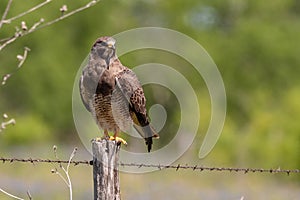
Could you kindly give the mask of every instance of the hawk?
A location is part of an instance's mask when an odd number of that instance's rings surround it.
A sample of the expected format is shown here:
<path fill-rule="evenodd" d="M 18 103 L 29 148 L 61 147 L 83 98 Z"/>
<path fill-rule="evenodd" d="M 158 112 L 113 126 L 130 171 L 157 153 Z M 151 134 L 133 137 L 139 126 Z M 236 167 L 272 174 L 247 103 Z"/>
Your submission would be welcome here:
<path fill-rule="evenodd" d="M 152 138 L 159 138 L 159 136 L 150 124 L 146 108 L 146 99 L 141 85 L 135 73 L 130 69 L 122 65 L 116 54 L 115 43 L 115 39 L 106 36 L 98 38 L 92 47 L 89 56 L 87 65 L 83 69 L 79 85 L 81 98 L 86 108 L 92 115 L 100 129 L 104 129 L 104 136 L 106 139 L 115 140 L 124 144 L 128 144 L 122 138 L 118 137 L 119 132 L 123 131 L 126 132 L 133 126 L 136 130 L 145 140 L 147 147 L 149 153 L 153 143 Z M 110 137 L 108 133 L 113 131 L 114 135 Z"/>

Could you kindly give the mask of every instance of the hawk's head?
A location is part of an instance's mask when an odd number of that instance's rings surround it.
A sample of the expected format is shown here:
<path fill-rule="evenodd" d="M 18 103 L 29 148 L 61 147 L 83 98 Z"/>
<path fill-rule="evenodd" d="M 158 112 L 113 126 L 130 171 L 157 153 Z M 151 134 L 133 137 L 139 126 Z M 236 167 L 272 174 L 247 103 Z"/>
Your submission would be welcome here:
<path fill-rule="evenodd" d="M 107 68 L 109 68 L 110 63 L 112 63 L 115 59 L 116 58 L 115 51 L 115 44 L 116 40 L 111 37 L 105 36 L 97 39 L 93 46 L 91 50 L 91 53 L 94 59 L 104 59 L 107 65 Z"/>

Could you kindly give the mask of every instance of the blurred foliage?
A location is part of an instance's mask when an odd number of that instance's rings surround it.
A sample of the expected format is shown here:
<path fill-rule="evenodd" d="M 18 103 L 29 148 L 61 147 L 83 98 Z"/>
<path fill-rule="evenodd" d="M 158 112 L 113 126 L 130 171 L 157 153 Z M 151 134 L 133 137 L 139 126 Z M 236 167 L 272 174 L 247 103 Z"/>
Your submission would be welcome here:
<path fill-rule="evenodd" d="M 300 78 L 300 58 L 299 54 L 300 32 L 300 3 L 296 0 L 276 0 L 271 2 L 256 0 L 218 0 L 214 1 L 180 0 L 167 1 L 159 0 L 140 1 L 130 0 L 103 0 L 98 5 L 56 24 L 19 39 L 0 52 L 1 76 L 14 70 L 17 64 L 16 55 L 22 53 L 24 45 L 32 49 L 23 67 L 8 80 L 7 84 L 0 88 L 0 113 L 8 112 L 18 123 L 1 136 L 0 145 L 17 144 L 53 139 L 66 141 L 78 137 L 73 124 L 71 103 L 72 91 L 75 76 L 81 63 L 87 55 L 91 45 L 98 36 L 111 35 L 133 28 L 147 26 L 161 26 L 179 31 L 197 40 L 208 52 L 216 63 L 222 75 L 225 84 L 227 96 L 227 117 L 223 132 L 211 156 L 221 163 L 258 167 L 300 168 Z M 158 52 L 142 57 L 137 53 L 122 56 L 121 59 L 124 64 L 132 67 L 149 61 L 163 63 L 178 69 L 192 82 L 199 94 L 199 103 L 201 108 L 201 117 L 200 138 L 202 138 L 210 119 L 209 96 L 201 77 L 195 77 L 192 68 L 183 69 L 184 61 L 174 56 Z M 80 6 L 80 1 L 53 1 L 49 5 L 26 17 L 26 22 L 31 25 L 42 17 L 48 20 L 60 15 L 59 8 L 65 3 L 70 8 Z M 27 0 L 25 4 L 14 0 L 9 16 L 14 16 L 36 2 Z M 173 110 L 168 113 L 176 125 L 169 125 L 166 132 L 176 132 L 179 114 Z M 20 21 L 5 26 L 0 31 L 2 37 L 10 36 Z M 149 106 L 155 102 L 155 92 L 147 88 Z M 0 1 L 0 14 L 4 9 L 7 1 Z M 162 103 L 168 105 L 168 101 Z"/>
<path fill-rule="evenodd" d="M 33 114 L 31 115 L 25 115 L 17 116 L 18 121 L 18 125 L 14 127 L 7 128 L 2 136 L 1 140 L 3 140 L 6 142 L 1 144 L 7 147 L 11 145 L 20 145 L 31 144 L 29 145 L 40 143 L 40 144 L 50 142 L 48 141 L 53 139 L 53 137 L 51 131 L 51 127 L 48 127 L 48 124 L 42 120 L 41 120 L 39 116 L 34 116 Z"/>

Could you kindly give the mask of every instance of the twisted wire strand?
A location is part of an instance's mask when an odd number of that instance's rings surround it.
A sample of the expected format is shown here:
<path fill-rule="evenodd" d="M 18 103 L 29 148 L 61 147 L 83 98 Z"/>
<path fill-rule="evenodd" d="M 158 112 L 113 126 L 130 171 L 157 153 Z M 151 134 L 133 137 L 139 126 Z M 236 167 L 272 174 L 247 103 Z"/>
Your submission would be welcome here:
<path fill-rule="evenodd" d="M 156 168 L 160 170 L 167 169 L 173 169 L 177 171 L 180 169 L 190 170 L 195 171 L 206 171 L 233 172 L 237 172 L 244 173 L 244 174 L 252 172 L 253 173 L 269 173 L 273 174 L 280 173 L 284 173 L 288 175 L 292 174 L 296 174 L 300 173 L 300 169 L 281 169 L 279 168 L 275 169 L 253 168 L 243 168 L 221 167 L 212 167 L 193 165 L 187 165 L 189 164 L 181 165 L 182 164 L 172 165 L 151 164 L 137 163 L 122 163 L 122 162 L 118 165 L 122 167 L 152 168 Z M 26 163 L 30 163 L 34 164 L 39 163 L 47 163 L 66 164 L 70 161 L 68 160 L 60 160 L 42 159 L 36 158 L 38 159 L 28 158 L 7 158 L 1 157 L 0 160 L 1 163 L 12 163 L 17 162 Z M 78 165 L 93 165 L 93 161 L 83 160 L 79 160 L 75 161 L 73 160 L 69 162 L 75 166 Z"/>

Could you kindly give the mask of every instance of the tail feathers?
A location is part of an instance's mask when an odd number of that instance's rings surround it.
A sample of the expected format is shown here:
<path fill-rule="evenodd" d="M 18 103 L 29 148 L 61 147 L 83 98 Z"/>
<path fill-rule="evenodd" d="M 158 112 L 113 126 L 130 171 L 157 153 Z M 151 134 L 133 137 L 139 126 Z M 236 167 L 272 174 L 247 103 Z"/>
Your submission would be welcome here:
<path fill-rule="evenodd" d="M 134 123 L 134 127 L 141 136 L 145 139 L 145 144 L 146 142 L 148 152 L 150 152 L 152 148 L 153 141 L 152 138 L 158 139 L 159 137 L 158 133 L 156 133 L 156 132 L 152 126 L 150 124 L 146 126 L 142 127 L 135 124 Z"/>
<path fill-rule="evenodd" d="M 145 142 L 147 146 L 148 152 L 150 152 L 152 147 L 153 142 L 152 137 L 148 137 L 150 138 L 145 138 Z"/>

